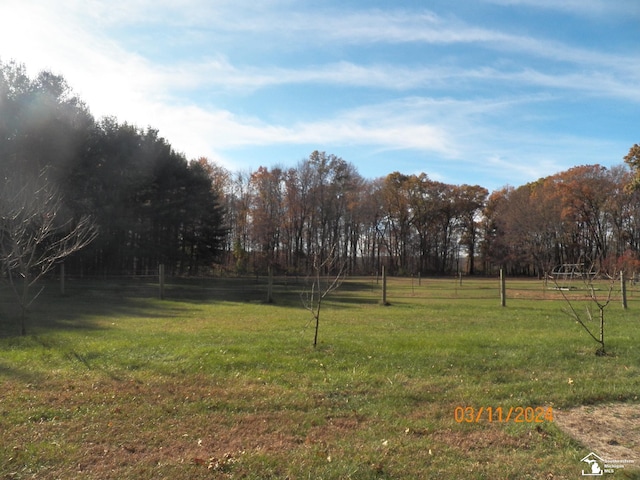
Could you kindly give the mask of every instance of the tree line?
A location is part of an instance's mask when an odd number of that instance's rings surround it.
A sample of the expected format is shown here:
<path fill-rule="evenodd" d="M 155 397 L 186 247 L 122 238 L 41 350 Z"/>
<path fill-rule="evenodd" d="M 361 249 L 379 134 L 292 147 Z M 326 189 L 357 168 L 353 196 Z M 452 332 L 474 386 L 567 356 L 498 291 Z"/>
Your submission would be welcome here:
<path fill-rule="evenodd" d="M 494 264 L 508 265 L 513 274 L 548 274 L 556 265 L 573 264 L 589 266 L 598 271 L 611 273 L 622 270 L 633 272 L 639 268 L 638 257 L 640 250 L 640 195 L 637 189 L 637 144 L 624 159 L 626 164 L 608 168 L 598 165 L 578 166 L 517 188 L 506 187 L 491 194 L 484 209 L 483 222 L 484 236 L 482 256 Z"/>
<path fill-rule="evenodd" d="M 154 273 L 161 262 L 170 274 L 195 275 L 222 271 L 232 274 L 265 273 L 270 268 L 279 273 L 304 275 L 329 256 L 341 258 L 340 266 L 351 274 L 374 274 L 384 265 L 394 275 L 490 274 L 503 267 L 513 274 L 542 275 L 560 264 L 598 263 L 598 268 L 635 268 L 640 245 L 640 199 L 635 189 L 640 156 L 635 145 L 620 166 L 609 168 L 597 165 L 579 166 L 519 187 L 508 186 L 491 193 L 481 185 L 453 185 L 433 180 L 425 173 L 407 175 L 396 171 L 376 180 L 363 178 L 354 165 L 335 155 L 316 150 L 293 167 L 263 166 L 251 172 L 232 172 L 204 158 L 187 160 L 152 128 L 143 129 L 109 118 L 95 119 L 62 77 L 44 71 L 31 79 L 17 63 L 0 63 L 0 180 L 6 185 L 29 185 L 35 192 L 44 182 L 60 199 L 60 217 L 71 224 L 91 218 L 96 231 L 94 241 L 65 259 L 71 273 L 93 275 Z M 5 222 L 8 200 L 5 194 L 0 205 L 0 222 Z"/>
<path fill-rule="evenodd" d="M 316 151 L 293 168 L 260 168 L 249 174 L 234 174 L 218 170 L 230 226 L 225 265 L 238 272 L 260 272 L 273 265 L 290 274 L 308 272 L 317 256 L 324 258 L 334 249 L 341 254 L 350 274 L 372 274 L 384 266 L 393 275 L 495 274 L 502 267 L 511 275 L 546 275 L 562 264 L 582 264 L 603 271 L 636 270 L 640 248 L 640 195 L 634 188 L 634 147 L 623 164 L 610 168 L 597 165 L 578 166 L 518 187 L 507 186 L 491 193 L 480 185 L 453 185 L 433 180 L 424 173 L 407 175 L 395 172 L 371 181 L 361 177 L 354 166 L 335 156 Z"/>
<path fill-rule="evenodd" d="M 173 274 L 194 274 L 209 268 L 219 252 L 225 236 L 223 213 L 217 193 L 213 188 L 208 165 L 194 161 L 188 161 L 152 128 L 142 129 L 107 117 L 96 121 L 87 107 L 73 92 L 63 77 L 42 71 L 34 79 L 27 76 L 24 66 L 13 63 L 0 64 L 0 177 L 4 194 L 0 198 L 0 243 L 3 270 L 9 269 L 9 258 L 15 255 L 15 241 L 11 236 L 9 218 L 25 198 L 41 198 L 38 214 L 31 217 L 25 236 L 39 229 L 43 218 L 55 215 L 59 222 L 71 225 L 91 219 L 96 235 L 92 242 L 66 259 L 69 271 L 81 274 L 141 274 L 157 271 L 157 264 L 164 263 Z M 46 242 L 54 242 L 58 239 L 53 234 Z M 43 250 L 47 244 L 40 242 L 38 249 Z M 56 204 L 55 213 L 49 208 Z M 9 185 L 20 186 L 10 190 Z"/>
<path fill-rule="evenodd" d="M 484 187 L 464 185 L 457 186 L 431 180 L 426 174 L 406 175 L 396 172 L 379 179 L 369 180 L 362 177 L 354 166 L 335 155 L 314 151 L 296 166 L 288 169 L 261 167 L 249 174 L 234 174 L 221 171 L 225 203 L 229 220 L 229 241 L 226 265 L 238 271 L 263 271 L 271 265 L 285 273 L 307 273 L 317 258 L 321 262 L 332 252 L 338 252 L 350 274 L 373 274 L 384 264 L 390 273 L 398 275 L 422 273 L 447 274 L 457 270 L 466 254 L 468 273 L 475 273 L 475 261 L 481 239 L 478 224 L 488 193 Z"/>

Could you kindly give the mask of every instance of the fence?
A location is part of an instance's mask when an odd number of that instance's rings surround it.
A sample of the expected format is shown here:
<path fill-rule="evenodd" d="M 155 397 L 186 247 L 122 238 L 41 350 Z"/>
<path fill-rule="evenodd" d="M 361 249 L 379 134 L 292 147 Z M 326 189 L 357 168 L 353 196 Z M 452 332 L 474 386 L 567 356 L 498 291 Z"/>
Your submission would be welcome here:
<path fill-rule="evenodd" d="M 604 279 L 594 281 L 589 288 L 584 281 L 578 279 L 560 284 L 544 279 L 481 277 L 388 277 L 386 292 L 383 288 L 383 276 L 346 277 L 340 288 L 329 296 L 334 301 L 349 297 L 350 302 L 357 300 L 367 303 L 378 303 L 399 301 L 410 302 L 412 298 L 424 300 L 495 300 L 496 306 L 507 305 L 513 300 L 524 301 L 561 300 L 567 298 L 574 300 L 588 300 L 593 292 L 600 298 L 606 297 L 611 287 L 611 301 L 623 305 L 640 299 L 640 283 Z M 300 303 L 300 294 L 309 288 L 311 280 L 303 276 L 276 276 L 182 277 L 166 277 L 160 268 L 157 274 L 149 275 L 105 275 L 93 277 L 71 275 L 61 270 L 32 289 L 36 293 L 44 286 L 43 298 L 37 300 L 40 304 L 52 296 L 95 298 L 137 298 L 178 300 L 295 303 Z M 0 282 L 0 304 L 12 304 L 10 288 Z M 327 276 L 323 281 L 330 283 L 333 279 Z"/>

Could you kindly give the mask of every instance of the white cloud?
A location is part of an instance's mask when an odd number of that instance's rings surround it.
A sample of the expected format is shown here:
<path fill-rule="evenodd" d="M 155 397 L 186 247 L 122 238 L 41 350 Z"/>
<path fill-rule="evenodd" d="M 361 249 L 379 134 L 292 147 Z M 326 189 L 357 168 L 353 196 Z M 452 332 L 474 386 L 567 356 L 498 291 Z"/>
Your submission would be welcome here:
<path fill-rule="evenodd" d="M 258 119 L 238 116 L 228 111 L 206 111 L 196 105 L 186 107 L 175 107 L 158 112 L 159 122 L 157 126 L 172 139 L 180 139 L 179 145 L 189 145 L 185 153 L 192 157 L 203 155 L 212 157 L 230 149 L 252 146 L 264 146 L 322 144 L 328 141 L 335 145 L 373 145 L 387 149 L 412 149 L 438 152 L 442 154 L 451 154 L 453 147 L 445 130 L 427 121 L 421 120 L 410 114 L 393 111 L 394 106 L 379 106 L 346 111 L 320 121 L 293 124 L 288 126 L 267 124 Z M 172 119 L 165 123 L 162 119 Z"/>
<path fill-rule="evenodd" d="M 215 18 L 217 28 L 207 32 L 215 42 L 221 31 L 236 33 L 240 42 L 245 34 L 256 43 L 275 43 L 280 48 L 324 48 L 328 44 L 338 45 L 372 43 L 421 43 L 441 45 L 465 45 L 510 55 L 509 70 L 501 70 L 498 65 L 470 68 L 462 67 L 466 53 L 453 55 L 448 66 L 419 65 L 400 66 L 393 63 L 365 65 L 347 61 L 301 65 L 292 68 L 264 65 L 258 66 L 235 64 L 223 55 L 217 54 L 210 58 L 167 67 L 165 73 L 174 86 L 213 85 L 228 90 L 253 90 L 276 85 L 312 83 L 331 85 L 384 88 L 398 90 L 446 85 L 450 82 L 461 82 L 477 80 L 520 81 L 524 84 L 558 88 L 570 88 L 606 95 L 625 96 L 634 102 L 639 97 L 630 86 L 640 82 L 640 56 L 633 54 L 626 55 L 579 47 L 545 38 L 538 38 L 482 28 L 454 19 L 445 19 L 427 11 L 417 12 L 405 10 L 352 12 L 319 11 L 309 12 L 276 10 L 263 12 L 261 17 L 252 17 L 252 12 L 224 12 L 232 17 Z M 552 60 L 555 70 L 539 70 L 530 66 L 537 63 L 533 59 Z"/>
<path fill-rule="evenodd" d="M 428 10 L 417 10 L 400 9 L 386 10 L 372 9 L 360 11 L 327 9 L 301 10 L 300 5 L 294 2 L 288 8 L 260 9 L 245 6 L 233 8 L 226 2 L 215 2 L 217 9 L 213 10 L 206 2 L 191 0 L 192 8 L 184 8 L 185 12 L 194 11 L 195 15 L 177 14 L 184 22 L 183 27 L 200 28 L 205 18 L 208 24 L 204 35 L 212 41 L 218 40 L 225 34 L 237 34 L 236 40 L 276 45 L 280 49 L 297 49 L 305 47 L 325 47 L 329 44 L 347 45 L 378 44 L 404 44 L 461 45 L 466 44 L 501 51 L 515 52 L 551 60 L 580 65 L 607 66 L 637 72 L 638 57 L 630 57 L 613 54 L 609 51 L 599 51 L 577 47 L 548 39 L 515 34 L 507 30 L 488 29 L 453 17 L 442 17 Z M 595 10 L 602 9 L 619 11 L 617 7 L 611 7 L 617 2 L 603 2 L 599 0 L 576 0 L 568 2 L 543 1 L 542 6 L 579 10 L 578 5 L 584 10 Z M 538 5 L 539 0 L 485 0 L 500 3 Z M 635 8 L 629 7 L 625 11 L 640 11 L 640 3 Z"/>
<path fill-rule="evenodd" d="M 287 68 L 279 67 L 236 67 L 224 58 L 162 69 L 163 82 L 173 89 L 211 88 L 237 92 L 251 92 L 265 88 L 289 85 L 314 84 L 339 87 L 361 87 L 383 89 L 394 91 L 409 91 L 419 89 L 449 89 L 455 84 L 461 93 L 480 84 L 495 86 L 500 83 L 514 87 L 573 91 L 594 96 L 623 98 L 635 102 L 640 102 L 640 93 L 635 86 L 640 78 L 640 72 L 625 72 L 603 69 L 586 69 L 564 73 L 542 71 L 529 67 L 502 69 L 495 67 L 462 68 L 451 66 L 418 66 L 412 67 L 389 64 L 362 65 L 344 61 L 335 63 Z"/>
<path fill-rule="evenodd" d="M 116 115 L 119 120 L 159 129 L 175 148 L 192 158 L 203 155 L 230 167 L 232 151 L 253 146 L 340 145 L 386 150 L 410 150 L 502 172 L 512 172 L 516 178 L 553 173 L 561 169 L 553 159 L 585 148 L 582 138 L 549 139 L 547 146 L 539 140 L 534 119 L 531 132 L 522 133 L 503 118 L 516 118 L 525 124 L 529 106 L 572 91 L 577 96 L 619 97 L 632 102 L 640 102 L 636 86 L 640 78 L 639 58 L 601 51 L 593 51 L 549 40 L 482 28 L 424 10 L 417 13 L 406 10 L 329 11 L 301 12 L 299 2 L 291 2 L 285 10 L 280 2 L 252 2 L 188 0 L 177 4 L 168 0 L 68 1 L 53 9 L 47 0 L 3 0 L 0 11 L 3 22 L 0 38 L 2 60 L 15 59 L 26 63 L 31 72 L 47 68 L 63 75 L 97 116 Z M 404 43 L 463 46 L 489 52 L 492 61 L 466 68 L 464 53 L 452 52 L 447 62 L 394 64 L 375 58 L 368 64 L 328 57 L 325 63 L 315 60 L 289 67 L 276 62 L 258 65 L 233 57 L 234 51 L 209 50 L 206 58 L 194 54 L 193 60 L 151 60 L 129 47 L 112 30 L 126 32 L 140 26 L 152 29 L 159 25 L 203 38 L 197 46 L 222 39 L 271 43 L 285 49 L 311 47 L 326 51 L 336 47 Z M 336 87 L 364 87 L 386 92 L 368 105 L 329 113 L 314 121 L 271 124 L 256 115 L 215 107 L 216 94 L 245 96 L 273 86 L 316 85 Z M 207 92 L 207 101 L 190 98 L 193 91 Z M 553 70 L 530 59 L 553 60 Z M 433 98 L 452 87 L 450 97 Z M 400 93 L 403 97 L 387 101 L 383 98 Z M 474 100 L 460 100 L 473 91 Z M 530 0 L 511 0 L 512 4 L 524 4 Z M 507 63 L 494 60 L 509 54 Z M 522 163 L 523 151 L 529 161 Z"/>
<path fill-rule="evenodd" d="M 382 88 L 400 90 L 444 85 L 472 80 L 518 80 L 528 84 L 560 88 L 593 85 L 590 91 L 637 97 L 633 89 L 625 86 L 636 84 L 640 78 L 639 59 L 586 50 L 555 42 L 482 29 L 441 18 L 429 12 L 394 11 L 390 13 L 375 10 L 358 13 L 334 14 L 271 12 L 258 19 L 251 17 L 251 11 L 232 18 L 208 17 L 228 29 L 260 29 L 274 37 L 279 35 L 273 31 L 275 16 L 285 15 L 277 23 L 286 25 L 289 32 L 305 32 L 302 42 L 348 41 L 454 43 L 484 43 L 492 48 L 527 54 L 583 66 L 582 73 L 560 74 L 537 71 L 523 64 L 521 70 L 500 71 L 495 67 L 469 68 L 434 66 L 362 65 L 346 61 L 292 68 L 236 66 L 219 54 L 189 62 L 155 65 L 138 55 L 126 50 L 99 29 L 83 22 L 97 15 L 108 23 L 126 19 L 130 22 L 153 22 L 154 16 L 165 19 L 170 12 L 184 17 L 193 15 L 202 22 L 202 11 L 215 9 L 229 13 L 230 3 L 192 0 L 178 9 L 170 2 L 153 2 L 149 0 L 104 2 L 100 1 L 65 3 L 66 9 L 48 9 L 42 4 L 9 0 L 9 6 L 0 7 L 0 13 L 11 20 L 0 32 L 3 56 L 27 62 L 29 67 L 37 69 L 51 68 L 63 74 L 97 112 L 103 114 L 115 106 L 133 106 L 138 95 L 148 98 L 168 96 L 174 92 L 200 87 L 216 87 L 228 90 L 250 90 L 277 85 L 311 83 L 345 86 Z M 611 71 L 613 76 L 593 75 L 591 70 Z M 121 101 L 111 93 L 119 93 Z"/>
<path fill-rule="evenodd" d="M 346 110 L 313 122 L 300 122 L 290 125 L 275 125 L 266 123 L 256 118 L 242 117 L 227 111 L 204 110 L 198 106 L 175 107 L 158 115 L 160 129 L 172 139 L 179 139 L 178 145 L 190 145 L 186 152 L 191 157 L 203 155 L 213 158 L 235 149 L 256 146 L 314 145 L 359 146 L 384 150 L 410 150 L 435 154 L 452 159 L 463 159 L 474 158 L 480 137 L 488 143 L 495 139 L 495 119 L 500 113 L 520 108 L 525 104 L 547 99 L 537 97 L 480 101 L 441 100 L 419 97 L 407 97 L 392 101 Z M 504 137 L 504 145 L 516 140 L 513 131 L 506 130 L 501 133 Z M 163 126 L 163 119 L 170 118 L 171 122 Z"/>
<path fill-rule="evenodd" d="M 51 68 L 63 74 L 97 116 L 116 114 L 120 120 L 155 127 L 179 149 L 191 157 L 205 155 L 214 158 L 229 149 L 252 145 L 316 144 L 330 140 L 334 144 L 357 145 L 369 144 L 391 149 L 413 149 L 451 153 L 453 147 L 448 133 L 433 122 L 417 117 L 406 104 L 364 107 L 356 111 L 342 112 L 319 121 L 292 125 L 270 125 L 256 118 L 240 117 L 228 111 L 212 109 L 207 110 L 190 102 L 173 98 L 175 85 L 188 89 L 209 78 L 220 78 L 215 73 L 226 72 L 226 82 L 254 83 L 287 82 L 317 82 L 355 85 L 366 82 L 378 86 L 395 87 L 399 81 L 412 84 L 414 74 L 407 70 L 396 75 L 382 67 L 367 68 L 345 63 L 325 68 L 298 70 L 275 69 L 261 76 L 250 70 L 241 72 L 223 60 L 214 61 L 200 67 L 185 65 L 155 67 L 142 57 L 127 51 L 98 32 L 89 31 L 68 17 L 19 3 L 14 13 L 21 21 L 14 22 L 16 32 L 25 26 L 24 19 L 28 19 L 34 29 L 10 55 L 27 61 L 30 67 L 37 69 Z M 12 33 L 4 31 L 0 43 L 10 39 Z M 433 73 L 424 71 L 421 78 L 433 77 Z"/>
<path fill-rule="evenodd" d="M 72 87 L 88 104 L 92 110 L 100 115 L 118 112 L 124 115 L 135 115 L 138 109 L 143 108 L 149 97 L 161 95 L 161 91 L 156 87 L 159 77 L 150 64 L 141 57 L 126 51 L 112 40 L 86 27 L 74 17 L 63 10 L 50 9 L 26 2 L 18 1 L 0 6 L 0 17 L 10 19 L 0 31 L 1 52 L 4 62 L 12 59 L 25 64 L 32 74 L 42 70 L 50 70 L 64 76 Z"/>

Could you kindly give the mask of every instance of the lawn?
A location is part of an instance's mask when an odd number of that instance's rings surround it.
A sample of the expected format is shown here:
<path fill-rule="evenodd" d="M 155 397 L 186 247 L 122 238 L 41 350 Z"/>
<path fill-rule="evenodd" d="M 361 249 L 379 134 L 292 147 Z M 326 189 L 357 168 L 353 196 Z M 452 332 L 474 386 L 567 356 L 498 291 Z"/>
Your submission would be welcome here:
<path fill-rule="evenodd" d="M 140 281 L 67 281 L 65 297 L 58 294 L 55 285 L 48 285 L 30 313 L 27 337 L 18 336 L 8 290 L 4 287 L 0 307 L 0 478 L 13 479 L 155 479 L 236 478 L 259 479 L 377 479 L 381 478 L 578 479 L 586 464 L 579 462 L 591 450 L 562 432 L 550 417 L 575 406 L 617 403 L 640 404 L 640 293 L 631 287 L 627 311 L 615 300 L 606 308 L 608 357 L 595 356 L 596 345 L 566 313 L 563 297 L 538 281 L 509 281 L 506 307 L 501 307 L 497 280 L 390 279 L 387 298 L 391 306 L 380 306 L 380 287 L 375 278 L 350 279 L 328 297 L 321 311 L 319 345 L 313 349 L 313 320 L 300 301 L 301 280 L 290 278 L 275 285 L 273 304 L 265 304 L 266 287 L 263 279 L 169 280 L 164 301 L 158 299 L 156 286 Z M 586 304 L 583 291 L 570 292 L 582 312 Z M 616 478 L 640 478 L 631 468 L 615 472 Z"/>

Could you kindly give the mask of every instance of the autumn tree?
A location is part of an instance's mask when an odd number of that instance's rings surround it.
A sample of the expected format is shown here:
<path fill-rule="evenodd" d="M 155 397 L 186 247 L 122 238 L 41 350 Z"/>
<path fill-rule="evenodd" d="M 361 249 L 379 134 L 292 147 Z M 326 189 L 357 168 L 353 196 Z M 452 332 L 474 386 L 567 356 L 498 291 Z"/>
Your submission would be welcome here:
<path fill-rule="evenodd" d="M 278 168 L 269 169 L 262 167 L 252 174 L 250 180 L 251 198 L 252 237 L 257 247 L 262 254 L 262 267 L 272 266 L 278 263 L 278 256 L 281 244 L 281 240 L 283 212 L 283 171 Z"/>
<path fill-rule="evenodd" d="M 381 232 L 381 227 L 385 215 L 383 201 L 382 197 L 380 193 L 383 187 L 384 178 L 377 179 L 363 182 L 359 197 L 360 203 L 359 207 L 360 219 L 360 236 L 359 240 L 360 252 L 360 258 L 362 271 L 366 273 L 379 272 L 381 265 L 381 257 L 384 246 L 383 239 Z"/>
<path fill-rule="evenodd" d="M 477 247 L 480 240 L 480 216 L 484 207 L 489 193 L 486 188 L 476 185 L 462 185 L 456 189 L 456 197 L 457 209 L 460 213 L 461 238 L 460 242 L 466 249 L 468 260 L 468 267 L 467 271 L 469 275 L 475 275 L 475 262 L 477 251 Z"/>
<path fill-rule="evenodd" d="M 579 249 L 573 254 L 574 258 L 582 258 L 589 263 L 600 262 L 609 254 L 609 243 L 612 224 L 611 212 L 608 208 L 610 198 L 615 194 L 616 186 L 607 169 L 599 165 L 586 165 L 572 168 L 558 175 L 561 181 L 558 183 L 563 219 L 575 229 L 575 240 Z"/>
<path fill-rule="evenodd" d="M 502 249 L 502 261 L 506 261 L 518 272 L 526 274 L 531 267 L 539 274 L 548 273 L 556 264 L 573 264 L 581 262 L 589 264 L 597 263 L 596 268 L 606 270 L 605 266 L 631 248 L 634 228 L 637 218 L 633 197 L 623 190 L 629 176 L 628 171 L 620 167 L 607 168 L 597 165 L 587 165 L 572 168 L 517 188 L 512 187 L 492 195 L 490 203 L 492 207 L 487 216 L 492 218 L 493 230 L 487 233 L 486 241 L 491 241 Z"/>
<path fill-rule="evenodd" d="M 634 176 L 627 184 L 627 188 L 632 191 L 640 189 L 640 145 L 634 144 L 630 149 L 628 153 L 624 158 L 624 161 L 632 171 Z"/>
<path fill-rule="evenodd" d="M 408 245 L 411 249 L 409 256 L 418 258 L 417 265 L 417 270 L 423 273 L 427 271 L 429 267 L 429 261 L 432 256 L 433 242 L 433 237 L 428 233 L 430 222 L 434 221 L 432 216 L 433 210 L 433 204 L 430 189 L 433 183 L 426 174 L 422 173 L 418 175 L 412 175 L 404 177 L 403 187 L 407 197 L 408 205 L 410 236 L 410 242 Z M 405 270 L 409 269 L 414 270 L 413 265 L 409 266 L 408 259 L 405 262 Z"/>
<path fill-rule="evenodd" d="M 229 231 L 232 257 L 234 263 L 233 268 L 236 273 L 244 273 L 248 270 L 250 261 L 250 253 L 253 247 L 252 246 L 250 218 L 251 198 L 250 189 L 250 173 L 244 172 L 237 172 L 231 177 L 229 191 L 226 198 L 227 214 L 227 226 Z"/>
<path fill-rule="evenodd" d="M 341 242 L 340 227 L 344 219 L 345 207 L 345 195 L 353 175 L 353 170 L 348 163 L 341 158 L 324 152 L 315 151 L 307 158 L 312 173 L 310 195 L 311 207 L 307 231 L 306 250 L 308 255 L 319 255 L 321 264 L 331 251 Z M 341 253 L 339 248 L 336 253 Z"/>
<path fill-rule="evenodd" d="M 343 186 L 343 197 L 345 204 L 345 209 L 343 226 L 344 230 L 343 237 L 343 256 L 347 262 L 346 269 L 349 274 L 356 273 L 359 267 L 359 258 L 363 252 L 362 246 L 364 234 L 364 227 L 367 222 L 367 218 L 369 211 L 366 204 L 367 198 L 366 194 L 367 182 L 356 170 L 354 166 L 350 166 L 351 172 L 348 183 Z"/>
<path fill-rule="evenodd" d="M 413 216 L 410 207 L 408 190 L 409 176 L 396 171 L 385 177 L 380 193 L 383 203 L 383 217 L 379 228 L 380 239 L 386 250 L 390 263 L 389 267 L 391 272 L 397 272 L 406 267 L 408 257 Z"/>
<path fill-rule="evenodd" d="M 482 238 L 479 245 L 483 268 L 484 273 L 491 273 L 495 267 L 503 267 L 506 261 L 508 253 L 508 245 L 505 240 L 504 224 L 501 220 L 500 212 L 503 203 L 507 201 L 507 196 L 512 187 L 504 187 L 500 189 L 493 191 L 488 197 L 482 213 L 480 224 Z"/>
<path fill-rule="evenodd" d="M 430 219 L 428 233 L 433 240 L 433 251 L 431 255 L 431 269 L 439 274 L 444 274 L 448 271 L 457 272 L 457 266 L 453 264 L 460 232 L 459 225 L 460 212 L 457 207 L 454 196 L 456 188 L 452 185 L 433 181 L 429 187 L 430 211 Z"/>
<path fill-rule="evenodd" d="M 306 261 L 307 257 L 306 246 L 307 231 L 310 227 L 310 223 L 313 206 L 312 201 L 312 193 L 314 173 L 311 164 L 306 160 L 298 163 L 296 167 L 288 169 L 284 176 L 284 195 L 283 200 L 284 204 L 283 229 L 283 242 L 286 253 L 287 263 L 291 272 L 299 273 L 308 266 Z"/>

